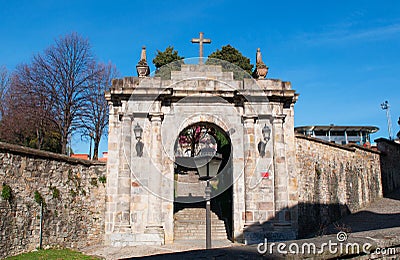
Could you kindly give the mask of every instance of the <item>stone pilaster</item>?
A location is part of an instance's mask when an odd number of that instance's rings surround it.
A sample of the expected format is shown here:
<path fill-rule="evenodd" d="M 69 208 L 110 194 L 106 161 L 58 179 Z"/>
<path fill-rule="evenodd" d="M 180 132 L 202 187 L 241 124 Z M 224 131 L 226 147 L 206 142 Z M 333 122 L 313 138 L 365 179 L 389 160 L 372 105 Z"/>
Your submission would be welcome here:
<path fill-rule="evenodd" d="M 130 166 L 129 162 L 131 157 L 131 133 L 132 121 L 130 116 L 126 114 L 122 115 L 120 143 L 121 142 L 119 153 L 120 162 L 118 172 L 118 186 L 117 190 L 118 196 L 117 206 L 116 227 L 118 231 L 127 232 L 130 227 L 130 203 L 131 185 Z"/>
<path fill-rule="evenodd" d="M 255 207 L 254 208 L 255 203 L 251 200 L 249 188 L 251 185 L 251 181 L 255 173 L 256 161 L 256 157 L 257 157 L 256 153 L 255 134 L 255 125 L 256 115 L 248 115 L 250 116 L 243 115 L 244 131 L 244 135 L 243 140 L 244 144 L 244 170 L 245 192 L 245 210 L 244 214 L 245 226 L 250 225 L 254 222 L 253 218 Z"/>
<path fill-rule="evenodd" d="M 273 117 L 273 127 L 272 131 L 273 135 L 272 142 L 273 140 L 274 166 L 274 186 L 275 208 L 275 223 L 285 223 L 290 224 L 290 213 L 288 210 L 288 177 L 286 163 L 285 141 L 284 138 L 284 123 L 285 115 L 277 115 Z"/>
<path fill-rule="evenodd" d="M 159 230 L 163 228 L 162 223 L 162 202 L 160 197 L 161 195 L 162 177 L 162 144 L 161 135 L 162 113 L 150 113 L 151 129 L 151 148 L 150 150 L 152 166 L 151 168 L 154 169 L 150 172 L 149 181 L 149 185 L 150 193 L 148 199 L 148 224 L 146 229 L 153 229 Z"/>
<path fill-rule="evenodd" d="M 119 159 L 119 143 L 120 125 L 119 116 L 116 108 L 110 103 L 109 116 L 109 122 L 108 145 L 108 156 L 109 154 L 107 165 L 107 180 L 106 184 L 107 190 L 106 201 L 105 226 L 106 234 L 111 234 L 113 231 L 115 225 L 116 217 L 115 217 L 117 205 L 118 197 L 117 195 Z M 106 243 L 110 242 L 109 241 L 107 236 Z"/>

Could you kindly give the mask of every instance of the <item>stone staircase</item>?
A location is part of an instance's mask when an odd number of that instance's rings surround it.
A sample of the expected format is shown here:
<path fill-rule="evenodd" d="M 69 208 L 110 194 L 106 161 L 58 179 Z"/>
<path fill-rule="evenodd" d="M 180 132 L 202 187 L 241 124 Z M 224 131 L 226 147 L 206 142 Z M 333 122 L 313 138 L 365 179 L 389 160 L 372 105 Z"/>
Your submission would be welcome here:
<path fill-rule="evenodd" d="M 174 214 L 174 240 L 206 240 L 206 212 L 205 208 L 186 208 L 181 210 Z M 218 219 L 218 217 L 215 213 L 211 211 L 211 234 L 212 240 L 228 240 L 224 222 L 223 220 Z"/>

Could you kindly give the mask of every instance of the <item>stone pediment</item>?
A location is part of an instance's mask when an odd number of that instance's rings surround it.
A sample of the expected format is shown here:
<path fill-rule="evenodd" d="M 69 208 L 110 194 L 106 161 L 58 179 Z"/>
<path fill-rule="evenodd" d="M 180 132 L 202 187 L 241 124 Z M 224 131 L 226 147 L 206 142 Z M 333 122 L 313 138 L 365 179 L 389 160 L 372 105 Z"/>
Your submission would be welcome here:
<path fill-rule="evenodd" d="M 171 81 L 178 81 L 185 80 L 189 78 L 208 78 L 214 80 L 226 81 L 230 81 L 234 80 L 233 72 L 229 71 L 223 71 L 221 65 L 201 65 L 187 64 L 183 64 L 180 71 L 171 71 Z"/>

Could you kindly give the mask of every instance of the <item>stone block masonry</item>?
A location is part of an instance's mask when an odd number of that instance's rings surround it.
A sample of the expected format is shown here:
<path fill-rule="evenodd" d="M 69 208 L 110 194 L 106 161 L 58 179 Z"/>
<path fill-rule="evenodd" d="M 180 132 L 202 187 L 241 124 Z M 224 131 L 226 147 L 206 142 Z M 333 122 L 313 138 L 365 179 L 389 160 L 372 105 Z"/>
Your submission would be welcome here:
<path fill-rule="evenodd" d="M 39 244 L 40 206 L 35 200 L 35 191 L 38 191 L 45 201 L 43 228 L 43 246 L 58 246 L 72 248 L 79 248 L 94 244 L 103 243 L 104 235 L 105 189 L 104 178 L 107 166 L 103 163 L 71 158 L 66 156 L 13 145 L 0 143 L 0 190 L 3 183 L 11 187 L 11 202 L 0 197 L 0 258 L 35 249 Z"/>
<path fill-rule="evenodd" d="M 374 141 L 377 143 L 378 150 L 381 151 L 381 160 L 380 160 L 382 172 L 382 187 L 384 195 L 388 195 L 396 190 L 400 188 L 400 144 L 394 142 L 390 140 L 382 138 L 380 138 Z"/>
<path fill-rule="evenodd" d="M 378 198 L 382 197 L 381 169 L 380 168 L 380 152 L 360 147 L 355 145 L 349 146 L 337 145 L 321 140 L 298 135 L 296 138 L 296 150 L 297 170 L 299 189 L 298 215 L 299 233 L 299 238 L 318 230 L 322 231 L 325 226 L 333 222 L 350 213 L 356 212 Z"/>

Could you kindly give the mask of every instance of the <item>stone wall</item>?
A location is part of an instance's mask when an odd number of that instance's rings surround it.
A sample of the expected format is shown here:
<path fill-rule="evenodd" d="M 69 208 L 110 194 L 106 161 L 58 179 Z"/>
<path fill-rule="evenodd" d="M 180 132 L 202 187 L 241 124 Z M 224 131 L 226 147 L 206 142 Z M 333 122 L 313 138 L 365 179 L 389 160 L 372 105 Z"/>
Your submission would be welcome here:
<path fill-rule="evenodd" d="M 381 171 L 382 181 L 382 186 L 383 194 L 387 195 L 400 187 L 400 144 L 394 142 L 383 138 L 380 138 L 374 141 L 377 143 L 378 150 L 381 151 L 381 165 L 382 173 Z"/>
<path fill-rule="evenodd" d="M 346 146 L 338 145 L 317 139 L 300 136 L 296 136 L 296 150 L 299 199 L 298 209 L 299 219 L 299 236 L 303 237 L 311 232 L 323 229 L 326 225 L 339 219 L 348 213 L 357 211 L 377 198 L 382 197 L 382 186 L 381 181 L 379 152 L 357 146 Z"/>
<path fill-rule="evenodd" d="M 104 178 L 106 169 L 105 164 L 78 159 L 70 158 L 66 156 L 27 148 L 8 144 L 0 143 L 0 190 L 5 184 L 11 187 L 12 195 L 10 203 L 0 196 L 0 258 L 7 256 L 34 249 L 39 246 L 40 206 L 35 200 L 35 191 L 38 191 L 45 200 L 43 228 L 43 246 L 58 246 L 76 248 L 103 242 L 104 232 L 105 190 Z"/>

